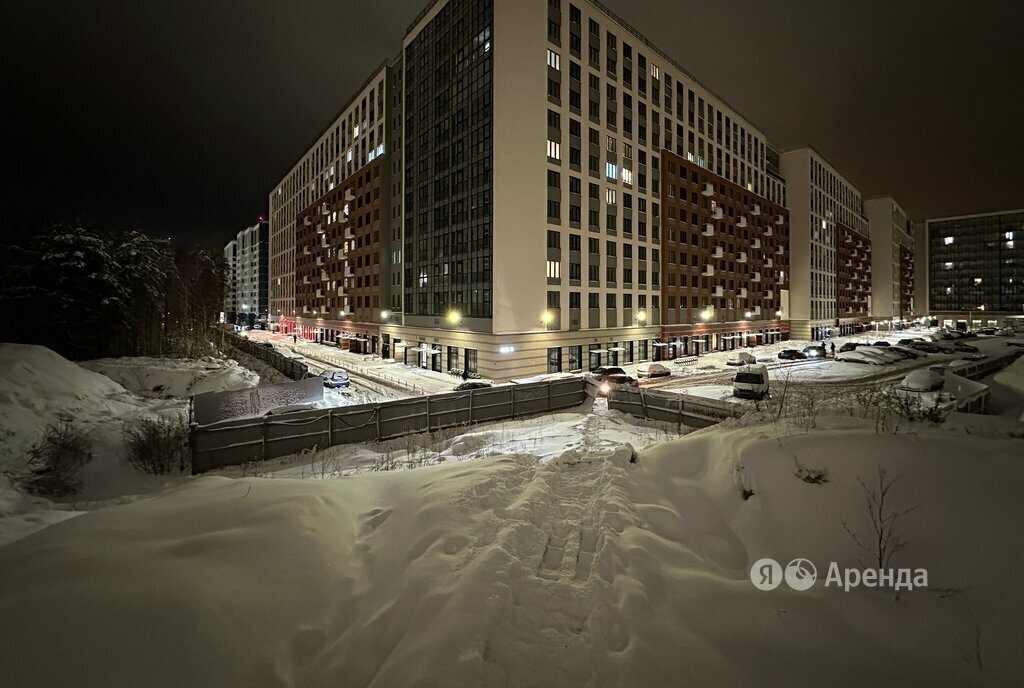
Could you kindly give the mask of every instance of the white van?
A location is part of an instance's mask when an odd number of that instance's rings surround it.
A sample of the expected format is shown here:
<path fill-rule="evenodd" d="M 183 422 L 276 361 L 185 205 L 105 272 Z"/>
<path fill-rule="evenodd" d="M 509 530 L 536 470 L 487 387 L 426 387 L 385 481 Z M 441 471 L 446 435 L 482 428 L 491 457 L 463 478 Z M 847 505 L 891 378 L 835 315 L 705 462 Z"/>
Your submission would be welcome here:
<path fill-rule="evenodd" d="M 733 395 L 740 398 L 763 399 L 769 394 L 769 380 L 767 367 L 763 364 L 744 366 L 737 371 L 733 381 Z"/>

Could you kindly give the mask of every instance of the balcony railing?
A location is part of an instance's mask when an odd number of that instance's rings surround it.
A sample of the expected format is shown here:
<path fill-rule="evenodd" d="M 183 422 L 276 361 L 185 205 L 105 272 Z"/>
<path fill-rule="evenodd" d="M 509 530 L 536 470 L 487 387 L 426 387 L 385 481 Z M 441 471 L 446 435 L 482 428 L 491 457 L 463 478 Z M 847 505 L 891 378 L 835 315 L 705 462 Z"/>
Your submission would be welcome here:
<path fill-rule="evenodd" d="M 702 233 L 703 236 L 713 236 L 715 233 L 714 225 L 711 223 L 706 223 L 704 229 Z"/>
<path fill-rule="evenodd" d="M 719 220 L 724 218 L 723 211 L 721 207 L 716 207 L 713 212 L 711 216 L 714 219 Z"/>
<path fill-rule="evenodd" d="M 713 196 L 715 192 L 714 185 L 710 183 L 705 183 L 704 188 L 701 193 L 707 197 Z"/>
<path fill-rule="evenodd" d="M 755 203 L 752 207 L 750 212 L 752 216 L 757 216 L 761 215 L 761 212 L 760 205 Z"/>
<path fill-rule="evenodd" d="M 736 226 L 739 228 L 746 228 L 748 225 L 747 220 L 745 216 L 740 216 L 737 221 Z"/>

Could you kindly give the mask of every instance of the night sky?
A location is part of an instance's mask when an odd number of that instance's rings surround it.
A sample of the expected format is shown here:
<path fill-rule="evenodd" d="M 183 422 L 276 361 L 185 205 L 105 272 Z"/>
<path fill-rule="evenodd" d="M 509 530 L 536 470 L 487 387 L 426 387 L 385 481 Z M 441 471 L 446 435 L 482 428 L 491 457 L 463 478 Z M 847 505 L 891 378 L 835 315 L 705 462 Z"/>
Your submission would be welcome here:
<path fill-rule="evenodd" d="M 265 212 L 268 192 L 375 67 L 398 52 L 405 29 L 427 0 L 269 2 L 264 0 L 137 2 L 35 0 L 5 3 L 2 10 L 5 137 L 2 198 L 6 230 L 25 220 L 82 218 L 101 226 L 142 228 L 156 234 L 221 243 Z M 864 2 L 603 0 L 765 132 L 777 149 L 811 143 L 869 197 L 892 194 L 915 217 L 1024 207 L 1024 2 Z"/>

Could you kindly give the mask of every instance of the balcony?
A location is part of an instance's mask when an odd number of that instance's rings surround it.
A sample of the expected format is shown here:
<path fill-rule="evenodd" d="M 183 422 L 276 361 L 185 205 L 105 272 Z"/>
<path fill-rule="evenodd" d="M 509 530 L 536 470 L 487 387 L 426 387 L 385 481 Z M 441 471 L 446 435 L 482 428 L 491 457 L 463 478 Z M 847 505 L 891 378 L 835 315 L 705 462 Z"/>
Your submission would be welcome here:
<path fill-rule="evenodd" d="M 344 277 L 349 278 L 354 277 L 354 272 L 353 267 L 351 262 L 347 261 L 346 260 L 344 273 Z"/>
<path fill-rule="evenodd" d="M 782 245 L 778 246 L 775 252 L 778 256 L 784 254 L 784 249 Z"/>
<path fill-rule="evenodd" d="M 716 285 L 712 290 L 711 295 L 715 297 L 724 297 L 724 288 L 720 285 Z"/>
<path fill-rule="evenodd" d="M 704 188 L 701 192 L 703 196 L 709 197 L 714 195 L 715 192 L 714 185 L 710 183 L 705 183 Z"/>
<path fill-rule="evenodd" d="M 316 292 L 316 297 L 319 298 L 323 298 L 324 294 L 322 289 L 317 289 Z"/>
<path fill-rule="evenodd" d="M 766 300 L 770 301 L 774 299 L 774 295 L 772 291 L 765 291 L 763 296 L 764 300 Z"/>
<path fill-rule="evenodd" d="M 782 214 L 778 215 L 775 221 L 776 226 L 777 225 L 783 225 L 784 223 L 784 218 Z"/>
<path fill-rule="evenodd" d="M 713 250 L 711 254 L 711 258 L 722 258 L 724 255 L 723 250 L 721 246 L 716 246 Z"/>
<path fill-rule="evenodd" d="M 308 275 L 304 275 L 303 278 L 303 284 L 312 284 Z"/>
<path fill-rule="evenodd" d="M 752 216 L 759 216 L 761 215 L 761 211 L 760 206 L 759 204 L 754 204 L 752 207 L 750 212 Z"/>
<path fill-rule="evenodd" d="M 742 287 L 738 290 L 737 297 L 738 298 L 744 298 L 744 299 L 748 297 L 748 291 L 746 287 Z"/>
<path fill-rule="evenodd" d="M 744 252 L 740 252 L 737 257 L 737 262 L 740 263 L 746 263 L 748 262 L 748 258 L 746 253 Z"/>
<path fill-rule="evenodd" d="M 773 236 L 773 231 L 771 227 L 772 226 L 769 226 L 765 228 L 764 236 L 769 237 Z"/>
<path fill-rule="evenodd" d="M 311 255 L 311 251 L 309 246 L 308 245 L 303 247 L 303 252 L 302 250 L 303 255 Z"/>
<path fill-rule="evenodd" d="M 750 281 L 756 283 L 760 283 L 761 281 L 761 274 L 760 272 L 756 272 L 751 275 Z"/>
<path fill-rule="evenodd" d="M 846 267 L 850 267 L 853 265 L 853 261 L 850 259 L 849 259 L 845 261 L 845 265 Z"/>
<path fill-rule="evenodd" d="M 331 280 L 329 275 L 326 271 L 322 270 L 321 269 L 320 276 L 320 280 L 323 281 L 327 281 Z"/>
<path fill-rule="evenodd" d="M 711 223 L 706 223 L 704 229 L 702 233 L 703 236 L 714 236 L 715 232 L 714 225 Z"/>
<path fill-rule="evenodd" d="M 750 246 L 754 249 L 758 249 L 761 248 L 761 243 L 759 238 L 754 238 L 751 242 Z"/>
<path fill-rule="evenodd" d="M 345 290 L 344 286 L 340 286 L 338 287 L 337 288 L 337 295 L 340 296 L 345 296 Z"/>
<path fill-rule="evenodd" d="M 317 266 L 321 266 L 325 265 L 323 256 L 317 256 L 316 259 L 316 264 Z"/>
<path fill-rule="evenodd" d="M 701 274 L 708 277 L 714 276 L 715 272 L 713 267 L 710 265 L 705 265 L 705 266 Z"/>
<path fill-rule="evenodd" d="M 352 189 L 346 189 L 344 197 L 345 202 L 346 201 L 351 201 L 355 200 L 355 197 L 353 192 Z"/>
<path fill-rule="evenodd" d="M 311 217 L 306 215 L 303 219 L 303 225 L 306 226 L 310 226 L 312 223 Z"/>
<path fill-rule="evenodd" d="M 319 213 L 326 216 L 331 214 L 329 213 L 331 212 L 329 208 L 326 204 L 322 204 L 318 210 Z"/>
<path fill-rule="evenodd" d="M 722 208 L 720 206 L 715 208 L 711 216 L 713 219 L 720 220 L 724 218 L 724 216 Z"/>
<path fill-rule="evenodd" d="M 746 216 L 740 216 L 737 220 L 736 226 L 739 228 L 746 228 L 748 225 Z"/>
<path fill-rule="evenodd" d="M 845 238 L 844 241 L 847 243 L 851 243 L 852 241 L 852 236 L 848 234 L 844 236 L 846 237 Z"/>
<path fill-rule="evenodd" d="M 773 264 L 773 259 L 769 257 L 764 260 L 764 267 L 769 268 L 773 267 L 774 263 Z"/>

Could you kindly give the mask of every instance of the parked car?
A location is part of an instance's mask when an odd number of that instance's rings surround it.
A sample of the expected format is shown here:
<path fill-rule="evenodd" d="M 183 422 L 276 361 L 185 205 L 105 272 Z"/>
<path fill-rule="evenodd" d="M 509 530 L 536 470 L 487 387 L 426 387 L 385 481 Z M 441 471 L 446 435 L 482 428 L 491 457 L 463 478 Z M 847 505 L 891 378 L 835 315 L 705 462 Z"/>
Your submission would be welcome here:
<path fill-rule="evenodd" d="M 1006 346 L 1019 347 L 1024 347 L 1024 341 L 1018 340 L 1011 340 L 1006 342 Z"/>
<path fill-rule="evenodd" d="M 836 361 L 862 364 L 881 365 L 888 364 L 885 360 L 880 358 L 858 350 L 850 350 L 852 351 L 838 352 L 835 357 Z"/>
<path fill-rule="evenodd" d="M 900 354 L 907 359 L 917 359 L 925 355 L 924 352 L 918 351 L 912 348 L 903 346 L 893 346 L 888 349 Z"/>
<path fill-rule="evenodd" d="M 762 399 L 769 394 L 769 380 L 767 367 L 762 364 L 744 366 L 736 372 L 733 382 L 733 395 L 740 398 Z"/>
<path fill-rule="evenodd" d="M 978 334 L 973 331 L 969 330 L 963 333 L 963 338 L 977 338 Z"/>
<path fill-rule="evenodd" d="M 937 391 L 942 389 L 945 383 L 945 376 L 939 371 L 928 369 L 930 370 L 916 370 L 908 373 L 898 386 L 902 391 L 916 392 L 920 393 Z"/>
<path fill-rule="evenodd" d="M 878 340 L 880 341 L 876 341 L 871 345 L 874 346 L 879 346 L 886 347 L 890 346 L 889 342 L 882 340 Z"/>
<path fill-rule="evenodd" d="M 962 360 L 974 361 L 978 361 L 986 359 L 987 355 L 979 353 L 970 353 L 962 356 Z"/>
<path fill-rule="evenodd" d="M 477 380 L 463 382 L 454 388 L 454 391 L 465 391 L 490 388 L 493 386 L 491 382 Z"/>
<path fill-rule="evenodd" d="M 651 378 L 671 376 L 671 370 L 667 367 L 659 363 L 651 362 L 640 364 L 637 369 L 637 376 L 640 378 Z"/>
<path fill-rule="evenodd" d="M 617 387 L 627 386 L 634 387 L 638 386 L 638 380 L 623 373 L 621 374 L 608 374 L 599 383 L 597 389 L 598 396 L 607 396 L 611 391 Z"/>
<path fill-rule="evenodd" d="M 866 345 L 862 342 L 846 342 L 840 346 L 839 353 L 852 351 L 861 346 Z"/>
<path fill-rule="evenodd" d="M 811 345 L 804 348 L 802 352 L 806 358 L 825 358 L 827 355 L 825 347 L 820 345 Z"/>
<path fill-rule="evenodd" d="M 806 358 L 806 356 L 802 351 L 794 349 L 784 349 L 778 353 L 778 358 L 782 360 L 801 360 Z"/>
<path fill-rule="evenodd" d="M 962 352 L 975 353 L 979 352 L 978 346 L 970 345 L 960 341 L 953 342 L 953 347 L 954 351 Z"/>
<path fill-rule="evenodd" d="M 936 343 L 925 341 L 923 342 L 912 342 L 909 347 L 922 352 L 932 354 L 940 353 L 943 351 Z"/>
<path fill-rule="evenodd" d="M 899 354 L 889 350 L 887 347 L 865 346 L 858 348 L 858 351 L 880 358 L 890 363 L 894 363 L 903 360 L 903 357 Z"/>
<path fill-rule="evenodd" d="M 325 371 L 322 375 L 324 387 L 331 388 L 350 387 L 350 379 L 348 373 L 343 370 L 335 370 L 331 371 Z"/>
<path fill-rule="evenodd" d="M 757 360 L 752 354 L 742 351 L 738 351 L 728 358 L 726 362 L 727 365 L 734 366 L 749 365 L 756 364 Z"/>
<path fill-rule="evenodd" d="M 320 342 L 321 345 L 335 348 L 339 348 L 339 342 L 332 340 L 326 339 Z"/>
<path fill-rule="evenodd" d="M 994 333 L 998 336 L 1014 336 L 1015 332 L 1012 328 L 1000 328 Z"/>
<path fill-rule="evenodd" d="M 994 335 L 998 332 L 996 328 L 981 328 L 976 332 L 983 335 Z"/>
<path fill-rule="evenodd" d="M 626 375 L 625 371 L 621 367 L 611 366 L 602 366 L 604 367 L 599 367 L 593 370 L 590 374 L 593 379 L 597 381 L 602 381 L 611 375 Z"/>
<path fill-rule="evenodd" d="M 273 408 L 267 411 L 264 415 L 269 416 L 281 415 L 314 409 L 316 408 L 313 404 L 304 403 L 285 405 Z"/>

